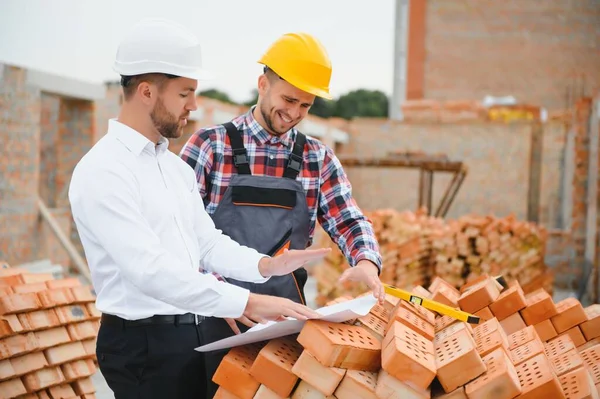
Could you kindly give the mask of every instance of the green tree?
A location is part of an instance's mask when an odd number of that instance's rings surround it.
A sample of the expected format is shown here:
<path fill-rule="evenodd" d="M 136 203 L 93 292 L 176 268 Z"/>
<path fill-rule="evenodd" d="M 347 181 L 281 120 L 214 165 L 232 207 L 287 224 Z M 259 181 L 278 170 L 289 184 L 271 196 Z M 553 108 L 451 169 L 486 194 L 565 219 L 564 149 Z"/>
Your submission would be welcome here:
<path fill-rule="evenodd" d="M 332 116 L 335 109 L 336 104 L 336 100 L 327 100 L 320 97 L 316 97 L 312 106 L 309 111 L 309 114 L 315 115 L 324 118 L 328 118 Z"/>
<path fill-rule="evenodd" d="M 336 101 L 335 108 L 332 116 L 336 116 L 348 119 L 356 117 L 388 117 L 388 99 L 384 92 L 377 90 L 358 89 L 343 95 Z"/>
<path fill-rule="evenodd" d="M 242 104 L 249 107 L 250 107 L 256 104 L 258 100 L 258 90 L 253 88 L 250 100 L 247 101 Z"/>
<path fill-rule="evenodd" d="M 232 104 L 236 104 L 237 106 L 237 103 L 230 99 L 230 97 L 225 93 L 216 89 L 207 89 L 209 90 L 200 91 L 199 95 L 217 100 L 227 103 Z"/>

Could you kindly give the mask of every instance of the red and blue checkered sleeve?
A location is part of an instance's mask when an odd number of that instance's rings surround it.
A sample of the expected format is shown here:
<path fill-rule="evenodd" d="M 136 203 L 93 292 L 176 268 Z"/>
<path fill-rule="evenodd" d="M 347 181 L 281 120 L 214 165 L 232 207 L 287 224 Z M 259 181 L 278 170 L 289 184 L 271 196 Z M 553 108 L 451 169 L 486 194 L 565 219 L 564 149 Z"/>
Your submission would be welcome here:
<path fill-rule="evenodd" d="M 344 254 L 351 266 L 355 266 L 360 260 L 369 260 L 382 269 L 382 260 L 379 250 L 379 246 L 371 223 L 361 210 L 352 196 L 352 187 L 339 160 L 330 148 L 326 148 L 321 174 L 321 188 L 318 203 L 318 218 L 321 225 Z"/>
<path fill-rule="evenodd" d="M 208 133 L 208 131 L 200 130 L 191 136 L 181 150 L 179 155 L 186 163 L 194 169 L 200 193 L 202 198 L 205 199 L 209 192 L 209 176 L 212 168 L 213 156 L 213 151 Z"/>

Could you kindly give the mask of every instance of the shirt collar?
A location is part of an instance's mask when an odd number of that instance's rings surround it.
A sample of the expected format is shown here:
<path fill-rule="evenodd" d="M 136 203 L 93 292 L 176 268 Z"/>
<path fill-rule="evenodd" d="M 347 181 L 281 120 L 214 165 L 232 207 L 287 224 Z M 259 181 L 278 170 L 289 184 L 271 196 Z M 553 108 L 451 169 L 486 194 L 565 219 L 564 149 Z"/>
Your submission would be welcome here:
<path fill-rule="evenodd" d="M 116 119 L 109 119 L 109 132 L 115 135 L 116 139 L 119 141 L 133 153 L 138 157 L 145 149 L 153 154 L 163 154 L 168 148 L 169 142 L 166 138 L 161 137 L 156 145 L 139 132 L 132 128 L 120 122 Z"/>
<path fill-rule="evenodd" d="M 253 111 L 257 105 L 253 105 L 244 117 L 244 124 L 252 136 L 258 144 L 263 145 L 269 143 L 275 143 L 279 141 L 289 149 L 296 134 L 296 130 L 294 127 L 284 134 L 278 137 L 267 132 L 258 122 L 253 115 Z"/>

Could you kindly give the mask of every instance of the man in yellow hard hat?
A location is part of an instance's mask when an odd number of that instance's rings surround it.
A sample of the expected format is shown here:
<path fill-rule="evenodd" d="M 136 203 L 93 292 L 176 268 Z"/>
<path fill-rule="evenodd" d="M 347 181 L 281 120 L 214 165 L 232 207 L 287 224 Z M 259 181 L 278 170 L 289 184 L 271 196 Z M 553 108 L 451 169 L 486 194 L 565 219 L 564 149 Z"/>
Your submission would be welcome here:
<path fill-rule="evenodd" d="M 316 139 L 304 135 L 294 127 L 305 118 L 317 95 L 330 100 L 329 86 L 332 68 L 327 52 L 317 39 L 307 33 L 289 33 L 274 42 L 259 61 L 264 67 L 264 73 L 258 77 L 258 102 L 246 113 L 225 124 L 200 130 L 192 136 L 181 151 L 181 157 L 195 170 L 200 192 L 207 210 L 217 227 L 236 241 L 264 253 L 273 255 L 289 249 L 305 249 L 311 244 L 317 220 L 341 249 L 352 267 L 342 275 L 342 280 L 365 282 L 379 300 L 383 301 L 384 293 L 379 276 L 382 261 L 372 226 L 352 198 L 350 183 L 339 161 L 332 150 Z M 253 284 L 227 279 L 230 283 L 247 288 L 252 292 L 269 294 L 305 303 L 303 288 L 308 276 L 306 270 L 302 268 L 288 275 L 272 278 L 265 284 Z M 206 340 L 211 341 L 225 338 L 255 323 L 242 316 L 235 321 L 231 319 L 209 318 L 202 325 Z M 217 387 L 210 379 L 227 351 L 206 353 L 208 383 L 212 386 L 211 397 Z"/>

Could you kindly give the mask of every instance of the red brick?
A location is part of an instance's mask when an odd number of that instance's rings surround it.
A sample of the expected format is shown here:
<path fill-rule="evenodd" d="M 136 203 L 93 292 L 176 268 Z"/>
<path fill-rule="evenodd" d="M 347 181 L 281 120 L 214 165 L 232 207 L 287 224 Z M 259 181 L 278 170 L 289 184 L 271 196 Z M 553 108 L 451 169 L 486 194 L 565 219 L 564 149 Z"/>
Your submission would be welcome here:
<path fill-rule="evenodd" d="M 79 341 L 69 343 L 54 347 L 49 348 L 44 351 L 46 358 L 51 365 L 58 365 L 64 363 L 69 362 L 87 357 L 87 354 L 81 342 Z"/>
<path fill-rule="evenodd" d="M 6 381 L 0 382 L 0 388 L 1 398 L 15 398 L 21 395 L 25 395 L 27 392 L 26 388 L 20 379 L 14 379 Z"/>
<path fill-rule="evenodd" d="M 493 279 L 487 279 L 477 284 L 465 292 L 459 297 L 458 302 L 460 308 L 464 311 L 472 314 L 488 306 L 500 296 L 500 292 Z"/>
<path fill-rule="evenodd" d="M 587 316 L 580 302 L 576 299 L 571 297 L 563 300 L 556 304 L 557 315 L 550 318 L 558 334 L 560 334 L 586 321 L 587 320 Z"/>
<path fill-rule="evenodd" d="M 526 325 L 519 313 L 515 313 L 499 322 L 507 335 L 509 335 L 522 329 L 526 327 Z"/>
<path fill-rule="evenodd" d="M 403 307 L 398 307 L 392 318 L 390 320 L 388 324 L 388 328 L 394 321 L 398 321 L 415 331 L 429 340 L 433 340 L 435 333 L 435 328 L 429 323 L 418 316 L 414 313 Z"/>
<path fill-rule="evenodd" d="M 6 296 L 15 293 L 15 292 L 11 286 L 0 286 L 0 296 Z"/>
<path fill-rule="evenodd" d="M 23 355 L 38 349 L 38 342 L 35 336 L 31 333 L 26 333 L 24 334 L 16 335 L 5 338 L 0 341 L 0 359 L 9 358 L 20 355 Z"/>
<path fill-rule="evenodd" d="M 520 286 L 516 285 L 502 292 L 499 296 L 493 303 L 489 305 L 489 309 L 499 321 L 500 321 L 513 314 L 518 312 L 526 307 L 525 296 Z"/>
<path fill-rule="evenodd" d="M 478 325 L 473 328 L 473 337 L 476 341 L 493 332 L 501 328 L 501 326 L 497 319 L 493 318 Z"/>
<path fill-rule="evenodd" d="M 340 399 L 370 398 L 375 399 L 375 391 L 377 380 L 377 373 L 367 371 L 353 370 L 348 370 L 334 393 L 335 398 Z"/>
<path fill-rule="evenodd" d="M 264 385 L 282 397 L 288 397 L 297 383 L 298 377 L 292 372 L 292 368 L 302 352 L 302 347 L 295 339 L 288 337 L 284 337 L 271 340 L 263 347 L 254 361 L 250 369 L 250 374 L 260 383 Z"/>
<path fill-rule="evenodd" d="M 41 302 L 45 308 L 51 308 L 57 306 L 69 305 L 74 302 L 74 298 L 72 293 L 70 289 L 65 287 L 61 288 L 53 289 L 37 293 Z"/>
<path fill-rule="evenodd" d="M 4 320 L 8 322 L 11 330 L 15 333 L 20 333 L 25 331 L 23 327 L 18 319 L 18 317 L 15 313 L 10 315 L 4 315 L 0 317 L 4 319 Z"/>
<path fill-rule="evenodd" d="M 64 327 L 59 327 L 41 331 L 36 331 L 34 334 L 38 342 L 39 349 L 44 349 L 66 343 L 70 342 L 70 338 L 66 328 Z"/>
<path fill-rule="evenodd" d="M 472 339 L 466 331 L 460 331 L 445 340 L 435 344 L 436 358 L 437 377 L 445 392 L 450 392 L 483 374 L 486 369 L 484 364 L 476 349 Z"/>
<path fill-rule="evenodd" d="M 441 317 L 436 318 L 435 324 L 434 326 L 435 332 L 436 332 L 440 331 L 449 326 L 457 322 L 458 322 L 458 320 L 452 317 L 446 315 Z"/>
<path fill-rule="evenodd" d="M 11 294 L 7 296 L 0 297 L 0 314 L 11 314 L 25 312 L 33 310 L 41 309 L 41 304 L 36 294 L 34 293 L 24 293 L 22 294 Z"/>
<path fill-rule="evenodd" d="M 31 312 L 18 314 L 18 317 L 21 324 L 26 331 L 33 331 L 55 327 L 60 325 L 57 315 L 53 309 L 48 309 L 44 310 L 34 311 Z"/>
<path fill-rule="evenodd" d="M 94 393 L 96 390 L 92 380 L 90 377 L 85 377 L 72 382 L 71 385 L 76 395 L 80 396 L 84 394 Z"/>
<path fill-rule="evenodd" d="M 515 366 L 520 364 L 540 354 L 544 354 L 544 344 L 539 340 L 532 340 L 528 342 L 513 349 L 509 351 L 509 355 L 512 361 Z"/>
<path fill-rule="evenodd" d="M 82 395 L 80 399 L 97 399 L 96 395 L 94 394 L 86 394 Z"/>
<path fill-rule="evenodd" d="M 489 334 L 477 340 L 476 341 L 476 347 L 478 354 L 482 357 L 497 349 L 508 351 L 508 341 L 506 335 L 502 329 L 497 329 Z"/>
<path fill-rule="evenodd" d="M 95 338 L 82 341 L 81 341 L 87 354 L 92 357 L 95 357 L 97 336 Z"/>
<path fill-rule="evenodd" d="M 485 373 L 466 385 L 465 390 L 466 394 L 469 399 L 507 398 L 513 398 L 517 396 L 521 393 L 521 388 L 518 376 L 515 368 L 503 349 L 499 348 L 486 355 L 482 359 L 486 367 Z"/>
<path fill-rule="evenodd" d="M 489 307 L 484 307 L 484 308 L 474 313 L 473 315 L 479 317 L 481 321 L 485 322 L 495 317 L 492 313 Z"/>
<path fill-rule="evenodd" d="M 428 399 L 431 397 L 431 393 L 429 389 L 424 389 L 416 387 L 409 383 L 405 383 L 390 375 L 385 370 L 381 370 L 378 375 L 375 391 L 375 395 L 377 398 L 400 399 Z"/>
<path fill-rule="evenodd" d="M 527 306 L 523 309 L 520 312 L 524 322 L 528 325 L 533 325 L 557 315 L 557 310 L 551 296 L 543 289 L 539 289 L 526 296 L 526 302 Z"/>
<path fill-rule="evenodd" d="M 95 294 L 93 290 L 93 287 L 89 286 L 82 286 L 78 287 L 74 287 L 70 288 L 72 294 L 76 303 L 82 303 L 95 302 L 96 298 Z"/>
<path fill-rule="evenodd" d="M 595 338 L 600 337 L 600 304 L 594 304 L 585 308 L 585 312 L 588 319 L 580 325 L 581 330 L 587 341 L 589 341 Z"/>
<path fill-rule="evenodd" d="M 13 292 L 16 293 L 35 293 L 47 290 L 46 284 L 43 282 L 38 282 L 40 283 L 23 284 L 12 287 Z"/>
<path fill-rule="evenodd" d="M 88 312 L 92 320 L 100 319 L 101 317 L 101 312 L 98 311 L 95 305 L 95 303 L 87 303 L 86 306 Z"/>
<path fill-rule="evenodd" d="M 81 286 L 81 282 L 78 278 L 74 277 L 70 278 L 68 278 L 55 280 L 51 280 L 46 282 L 48 289 L 53 290 L 53 289 L 64 288 L 68 288 L 77 287 Z"/>
<path fill-rule="evenodd" d="M 554 338 L 558 335 L 553 325 L 549 319 L 548 319 L 534 325 L 535 328 L 538 335 L 542 341 L 546 342 Z"/>
<path fill-rule="evenodd" d="M 583 360 L 579 353 L 576 349 L 573 349 L 561 355 L 555 357 L 550 360 L 553 370 L 557 376 L 560 376 L 581 367 L 584 365 Z"/>
<path fill-rule="evenodd" d="M 445 286 L 440 286 L 436 291 L 432 291 L 432 295 L 431 299 L 434 301 L 439 302 L 448 306 L 455 308 L 459 307 L 458 302 L 460 295 L 456 290 L 452 290 Z"/>
<path fill-rule="evenodd" d="M 563 354 L 575 348 L 572 340 L 569 335 L 564 335 L 556 338 L 550 341 L 545 344 L 545 355 L 550 359 Z"/>
<path fill-rule="evenodd" d="M 250 375 L 250 369 L 262 347 L 259 343 L 232 348 L 222 360 L 213 377 L 212 380 L 226 390 L 242 399 L 252 399 L 261 384 Z"/>
<path fill-rule="evenodd" d="M 468 399 L 465 392 L 465 388 L 466 387 L 462 386 L 449 393 L 443 393 L 443 392 L 432 395 L 432 398 L 439 399 Z"/>
<path fill-rule="evenodd" d="M 547 359 L 542 353 L 516 366 L 516 370 L 518 375 L 522 391 L 520 399 L 559 398 L 565 398 L 560 384 L 557 377 L 555 376 Z"/>
<path fill-rule="evenodd" d="M 534 340 L 541 340 L 534 326 L 527 326 L 527 327 L 512 334 L 507 337 L 508 341 L 508 349 L 511 350 L 528 342 Z"/>
<path fill-rule="evenodd" d="M 401 301 L 399 306 L 401 306 L 412 312 L 430 324 L 435 326 L 435 313 L 421 306 L 405 301 Z"/>
<path fill-rule="evenodd" d="M 305 381 L 324 395 L 328 396 L 332 395 L 335 390 L 346 373 L 345 369 L 324 366 L 307 351 L 304 350 L 292 368 L 292 372 L 300 379 Z"/>
<path fill-rule="evenodd" d="M 57 307 L 55 310 L 62 325 L 63 324 L 68 324 L 72 323 L 86 320 L 90 318 L 89 314 L 85 306 L 81 305 L 73 305 L 67 306 Z"/>
<path fill-rule="evenodd" d="M 96 337 L 99 329 L 99 323 L 96 321 L 85 321 L 85 322 L 70 324 L 66 326 L 71 340 L 76 341 L 81 341 Z"/>
<path fill-rule="evenodd" d="M 15 357 L 11 358 L 10 361 L 13 369 L 16 375 L 20 376 L 43 368 L 49 365 L 43 353 L 44 352 L 35 352 L 23 356 Z"/>
<path fill-rule="evenodd" d="M 63 364 L 60 367 L 66 381 L 71 381 L 80 379 L 88 377 L 92 375 L 96 372 L 96 367 L 94 363 L 91 359 L 86 359 L 84 360 L 79 360 Z"/>
<path fill-rule="evenodd" d="M 6 337 L 15 334 L 15 333 L 12 329 L 8 321 L 5 320 L 0 318 L 0 338 Z"/>
<path fill-rule="evenodd" d="M 50 367 L 44 369 L 33 372 L 22 377 L 22 380 L 28 392 L 38 391 L 39 390 L 63 383 L 65 380 L 63 373 L 59 367 Z"/>
<path fill-rule="evenodd" d="M 559 377 L 559 381 L 561 384 L 563 391 L 568 399 L 598 399 L 598 394 L 590 374 L 585 368 L 580 368 L 563 375 Z"/>
<path fill-rule="evenodd" d="M 586 343 L 585 337 L 583 335 L 579 327 L 580 326 L 576 326 L 574 327 L 559 335 L 559 336 L 564 335 L 569 335 L 571 338 L 575 347 L 578 347 Z"/>
<path fill-rule="evenodd" d="M 282 397 L 278 395 L 273 391 L 266 386 L 261 384 L 258 389 L 253 399 L 278 399 L 282 398 Z M 233 395 L 230 397 L 234 399 L 238 398 Z"/>
<path fill-rule="evenodd" d="M 463 322 L 457 322 L 437 332 L 436 332 L 433 343 L 437 343 L 446 339 L 452 336 L 462 330 L 464 330 L 470 333 L 467 323 Z M 482 326 L 483 324 L 479 325 Z"/>
<path fill-rule="evenodd" d="M 378 303 L 376 303 L 370 311 L 369 313 L 378 318 L 382 321 L 386 323 L 388 322 L 392 314 L 392 313 L 383 306 Z"/>
<path fill-rule="evenodd" d="M 293 394 L 290 399 L 338 399 L 333 396 L 325 396 L 320 392 L 305 381 L 300 381 Z"/>
<path fill-rule="evenodd" d="M 585 350 L 593 347 L 600 344 L 600 337 L 587 342 L 584 344 L 576 348 L 580 353 Z"/>
<path fill-rule="evenodd" d="M 10 359 L 3 359 L 5 360 L 0 360 L 0 381 L 5 380 L 15 375 L 15 372 L 12 366 L 11 361 Z"/>
<path fill-rule="evenodd" d="M 600 344 L 593 347 L 580 352 L 580 354 L 586 365 L 595 385 L 600 385 Z"/>
<path fill-rule="evenodd" d="M 74 391 L 70 385 L 66 384 L 56 386 L 52 387 L 51 386 L 48 390 L 52 398 L 74 398 L 76 395 Z"/>
<path fill-rule="evenodd" d="M 435 291 L 439 290 L 440 287 L 444 287 L 454 294 L 458 296 L 460 296 L 460 291 L 456 289 L 453 285 L 449 283 L 442 278 L 438 276 L 435 276 L 432 281 L 428 289 L 429 292 L 432 293 Z"/>
<path fill-rule="evenodd" d="M 381 341 L 385 333 L 386 324 L 379 318 L 370 313 L 365 316 L 361 317 L 357 319 L 358 324 L 362 326 L 376 338 Z"/>
<path fill-rule="evenodd" d="M 325 366 L 362 370 L 379 370 L 381 361 L 381 343 L 362 327 L 329 322 L 318 320 L 309 320 L 305 324 L 297 338 L 298 342 Z"/>

